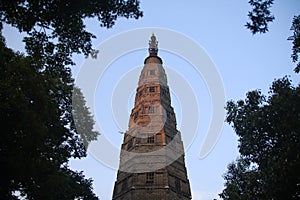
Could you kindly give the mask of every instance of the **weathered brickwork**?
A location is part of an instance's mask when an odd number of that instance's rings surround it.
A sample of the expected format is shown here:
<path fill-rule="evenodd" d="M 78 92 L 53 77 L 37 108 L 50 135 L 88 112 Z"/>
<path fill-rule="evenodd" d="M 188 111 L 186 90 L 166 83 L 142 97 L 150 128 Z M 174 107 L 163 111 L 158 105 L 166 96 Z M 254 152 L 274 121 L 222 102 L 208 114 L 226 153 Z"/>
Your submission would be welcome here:
<path fill-rule="evenodd" d="M 141 72 L 135 98 L 135 104 L 130 116 L 128 131 L 125 133 L 120 155 L 120 163 L 112 199 L 119 200 L 191 200 L 191 194 L 190 187 L 184 160 L 184 151 L 180 133 L 176 128 L 176 119 L 174 111 L 171 105 L 171 101 L 169 88 L 167 84 L 167 79 L 165 71 L 162 65 L 162 60 L 157 54 L 158 51 L 156 37 L 152 35 L 149 45 L 149 56 L 145 59 L 144 66 Z"/>

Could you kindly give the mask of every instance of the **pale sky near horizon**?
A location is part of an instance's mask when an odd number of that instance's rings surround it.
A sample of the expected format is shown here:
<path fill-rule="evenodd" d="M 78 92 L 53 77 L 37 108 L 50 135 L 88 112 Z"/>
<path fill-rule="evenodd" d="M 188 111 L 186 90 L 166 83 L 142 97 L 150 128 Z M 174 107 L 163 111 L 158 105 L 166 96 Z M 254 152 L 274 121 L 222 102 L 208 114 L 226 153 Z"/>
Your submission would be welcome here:
<path fill-rule="evenodd" d="M 292 44 L 287 39 L 292 33 L 290 29 L 293 16 L 300 14 L 300 0 L 275 0 L 271 10 L 275 16 L 275 21 L 270 24 L 269 33 L 253 35 L 243 26 L 247 20 L 247 13 L 251 9 L 246 0 L 219 1 L 215 0 L 208 1 L 200 0 L 187 1 L 155 0 L 150 1 L 141 0 L 141 8 L 144 13 L 144 17 L 138 20 L 128 19 L 119 19 L 114 27 L 108 30 L 101 28 L 92 20 L 88 20 L 88 28 L 98 37 L 93 43 L 95 47 L 117 34 L 133 29 L 153 27 L 175 31 L 185 35 L 200 45 L 206 52 L 214 63 L 221 77 L 227 100 L 235 100 L 244 99 L 247 92 L 256 89 L 261 89 L 266 96 L 268 89 L 274 79 L 289 75 L 294 84 L 299 84 L 300 78 L 293 71 L 295 65 L 290 58 Z M 220 137 L 212 151 L 204 159 L 199 159 L 199 152 L 209 125 L 212 109 L 210 95 L 203 77 L 194 75 L 190 65 L 180 57 L 165 51 L 159 51 L 159 56 L 163 59 L 165 67 L 173 69 L 187 79 L 195 94 L 199 108 L 199 115 L 200 123 L 194 139 L 190 146 L 185 149 L 186 165 L 191 186 L 193 200 L 218 199 L 218 195 L 222 190 L 224 182 L 222 176 L 226 171 L 227 165 L 238 157 L 237 139 L 231 127 L 225 123 Z M 71 161 L 70 165 L 73 169 L 82 170 L 87 177 L 94 180 L 93 185 L 95 193 L 103 200 L 111 199 L 116 175 L 116 170 L 102 164 L 90 154 L 86 159 Z M 152 32 L 149 32 L 149 37 L 145 39 L 145 50 L 141 49 L 124 55 L 113 61 L 102 80 L 97 87 L 97 91 L 104 87 L 101 93 L 95 95 L 96 101 L 106 91 L 111 94 L 110 90 L 116 86 L 115 80 L 119 80 L 128 72 L 135 69 L 139 72 L 144 60 L 148 54 L 146 48 Z M 103 119 L 103 114 L 98 110 L 103 109 L 101 105 L 107 107 L 106 113 L 112 109 L 107 98 L 106 103 L 96 106 L 94 113 L 96 121 L 101 124 L 105 123 L 102 133 L 119 149 L 124 135 L 119 134 L 120 129 L 111 113 L 107 113 L 107 119 Z M 172 92 L 172 104 L 175 109 L 179 131 L 182 127 L 183 115 L 180 96 L 176 95 L 175 84 L 176 80 L 172 80 L 171 71 L 167 71 L 169 85 Z M 5 26 L 4 33 L 8 46 L 16 50 L 23 49 L 19 33 L 13 29 Z M 78 74 L 80 68 L 86 64 L 83 56 L 75 56 L 76 65 L 73 70 L 75 78 Z M 128 117 L 133 105 L 134 91 L 128 91 L 129 98 L 127 102 Z M 133 88 L 137 87 L 138 74 L 133 82 Z M 158 43 L 162 42 L 157 34 Z M 182 131 L 182 135 L 188 134 Z"/>

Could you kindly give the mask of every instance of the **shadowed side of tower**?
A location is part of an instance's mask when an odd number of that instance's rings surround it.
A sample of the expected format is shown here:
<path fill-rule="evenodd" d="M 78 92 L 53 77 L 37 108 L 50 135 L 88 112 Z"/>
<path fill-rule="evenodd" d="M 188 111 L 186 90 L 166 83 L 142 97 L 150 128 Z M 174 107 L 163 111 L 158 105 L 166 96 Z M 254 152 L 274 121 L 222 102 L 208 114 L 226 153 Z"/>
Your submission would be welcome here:
<path fill-rule="evenodd" d="M 174 200 L 180 199 L 187 200 L 191 199 L 190 187 L 184 160 L 184 149 L 180 133 L 176 128 L 176 119 L 173 107 L 171 105 L 171 101 L 169 88 L 167 84 L 167 77 L 164 69 L 162 59 L 157 55 L 158 51 L 158 43 L 153 33 L 149 42 L 149 56 L 145 59 L 143 68 L 140 75 L 138 85 L 136 92 L 134 107 L 131 112 L 128 129 L 125 133 L 120 155 L 120 163 L 113 194 L 113 200 Z"/>

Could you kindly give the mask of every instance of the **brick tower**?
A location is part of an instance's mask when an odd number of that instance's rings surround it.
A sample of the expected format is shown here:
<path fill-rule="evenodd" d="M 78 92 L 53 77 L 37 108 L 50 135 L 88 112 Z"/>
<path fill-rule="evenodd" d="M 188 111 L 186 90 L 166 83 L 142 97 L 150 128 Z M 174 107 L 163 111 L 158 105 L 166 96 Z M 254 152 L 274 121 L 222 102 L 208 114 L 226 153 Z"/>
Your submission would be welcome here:
<path fill-rule="evenodd" d="M 144 64 L 139 80 L 135 98 L 135 104 L 130 116 L 128 129 L 125 133 L 120 155 L 120 163 L 113 194 L 112 200 L 190 200 L 191 196 L 190 187 L 184 160 L 184 151 L 180 133 L 176 128 L 176 117 L 171 103 L 170 94 L 165 71 L 162 66 L 162 59 L 157 55 L 158 51 L 158 43 L 153 33 L 149 42 L 149 56 L 145 59 Z"/>

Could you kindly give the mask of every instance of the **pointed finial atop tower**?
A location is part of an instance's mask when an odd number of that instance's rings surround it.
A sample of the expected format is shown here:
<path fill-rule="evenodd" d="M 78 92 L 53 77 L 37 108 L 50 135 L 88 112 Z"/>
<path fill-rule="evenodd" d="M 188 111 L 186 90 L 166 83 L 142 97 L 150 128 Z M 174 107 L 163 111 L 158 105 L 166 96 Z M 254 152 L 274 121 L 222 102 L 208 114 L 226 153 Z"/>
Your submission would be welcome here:
<path fill-rule="evenodd" d="M 156 56 L 158 51 L 158 43 L 156 39 L 156 37 L 153 31 L 151 38 L 149 42 L 149 50 L 148 48 L 150 56 Z"/>

